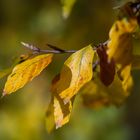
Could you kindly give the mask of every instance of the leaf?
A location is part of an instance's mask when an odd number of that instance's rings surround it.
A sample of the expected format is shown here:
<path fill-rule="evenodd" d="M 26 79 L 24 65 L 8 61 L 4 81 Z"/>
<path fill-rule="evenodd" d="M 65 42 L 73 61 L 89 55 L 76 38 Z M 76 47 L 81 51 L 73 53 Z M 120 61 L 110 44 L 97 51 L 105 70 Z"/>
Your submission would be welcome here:
<path fill-rule="evenodd" d="M 56 84 L 51 86 L 55 86 L 56 90 L 56 92 L 55 94 L 60 96 L 64 101 L 65 104 L 68 103 L 73 96 L 76 95 L 80 88 L 86 83 L 91 80 L 92 76 L 92 64 L 94 53 L 93 49 L 89 44 L 89 46 L 84 48 L 80 50 L 75 53 L 74 53 L 65 61 L 64 65 L 60 74 L 60 79 Z"/>
<path fill-rule="evenodd" d="M 0 70 L 0 79 L 6 76 L 11 73 L 11 72 L 15 65 L 16 65 L 25 61 L 29 56 L 30 55 L 21 55 L 21 56 L 17 58 L 14 60 L 12 65 L 8 68 Z"/>
<path fill-rule="evenodd" d="M 76 1 L 77 0 L 61 0 L 62 6 L 62 10 L 63 16 L 64 18 L 68 18 L 68 16 L 69 16 Z"/>
<path fill-rule="evenodd" d="M 83 102 L 87 107 L 93 108 L 97 108 L 101 107 L 108 106 L 112 105 L 119 106 L 123 103 L 128 96 L 129 95 L 128 90 L 124 90 L 122 83 L 122 82 L 117 75 L 116 73 L 115 78 L 111 85 L 110 84 L 107 88 L 100 80 L 99 77 L 99 73 L 97 73 L 92 80 L 83 87 L 80 92 L 82 96 Z"/>
<path fill-rule="evenodd" d="M 64 104 L 64 103 L 62 99 L 61 99 L 59 95 L 56 94 L 57 88 L 55 85 L 57 85 L 57 81 L 58 83 L 60 79 L 60 74 L 58 75 L 56 75 L 52 82 L 53 84 L 51 90 L 53 94 L 52 95 L 52 99 L 46 114 L 46 119 L 47 129 L 50 133 L 53 129 L 55 125 L 55 127 L 56 129 L 60 127 L 61 127 L 68 122 L 69 122 L 70 117 L 72 109 L 72 105 L 73 103 L 74 97 L 68 102 L 70 103 Z"/>
<path fill-rule="evenodd" d="M 56 129 L 63 126 L 65 124 L 69 122 L 70 117 L 72 109 L 73 99 L 72 99 L 66 104 L 64 104 L 63 100 L 58 96 L 54 96 L 54 115 L 56 127 Z"/>
<path fill-rule="evenodd" d="M 119 72 L 118 70 L 118 75 L 122 83 L 123 88 L 127 95 L 125 96 L 128 96 L 131 91 L 133 84 L 133 80 L 131 74 L 131 64 L 128 64 L 130 65 L 126 65 L 125 67 L 120 68 Z"/>
<path fill-rule="evenodd" d="M 13 92 L 14 92 L 21 88 L 30 81 L 34 78 L 39 75 L 42 70 L 48 66 L 48 65 L 52 60 L 52 54 L 42 54 L 44 55 L 39 55 L 33 58 L 27 60 L 23 62 L 22 63 L 15 66 L 11 74 L 8 76 L 7 81 L 4 88 L 3 95 L 10 94 Z"/>
<path fill-rule="evenodd" d="M 115 64 L 113 58 L 109 63 L 108 61 L 108 57 L 106 51 L 106 49 L 105 48 L 101 46 L 102 47 L 97 48 L 97 53 L 99 57 L 100 61 L 100 78 L 104 85 L 108 86 L 113 82 L 115 74 Z"/>
<path fill-rule="evenodd" d="M 119 20 L 115 22 L 111 29 L 109 33 L 109 36 L 110 40 L 108 44 L 108 50 L 107 52 L 109 61 L 111 61 L 112 57 L 114 59 L 116 63 L 124 65 L 128 65 L 132 58 L 132 34 L 136 29 L 138 25 L 136 19 L 124 19 L 124 18 L 121 20 Z"/>

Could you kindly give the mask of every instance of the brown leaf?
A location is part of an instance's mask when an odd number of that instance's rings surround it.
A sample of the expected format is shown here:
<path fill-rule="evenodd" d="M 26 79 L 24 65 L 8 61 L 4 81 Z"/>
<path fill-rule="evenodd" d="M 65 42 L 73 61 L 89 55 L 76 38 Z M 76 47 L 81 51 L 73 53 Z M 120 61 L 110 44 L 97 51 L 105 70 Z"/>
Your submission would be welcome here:
<path fill-rule="evenodd" d="M 106 51 L 107 50 L 103 47 L 99 47 L 98 49 L 97 47 L 97 53 L 99 57 L 100 61 L 100 78 L 104 85 L 108 86 L 113 82 L 115 74 L 115 64 L 112 58 L 110 62 L 108 61 L 108 57 Z"/>

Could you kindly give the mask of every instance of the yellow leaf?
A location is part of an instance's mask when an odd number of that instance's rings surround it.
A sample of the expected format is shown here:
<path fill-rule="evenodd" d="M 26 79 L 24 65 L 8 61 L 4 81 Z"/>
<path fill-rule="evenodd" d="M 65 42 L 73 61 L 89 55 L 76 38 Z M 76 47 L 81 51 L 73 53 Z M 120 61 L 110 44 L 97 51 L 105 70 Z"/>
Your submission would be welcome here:
<path fill-rule="evenodd" d="M 124 18 L 121 20 L 119 20 L 115 22 L 111 29 L 109 33 L 109 36 L 110 40 L 108 44 L 108 51 L 107 51 L 109 59 L 110 61 L 113 58 L 117 64 L 118 63 L 124 65 L 126 65 L 131 61 L 132 57 L 132 34 L 136 29 L 138 25 L 137 26 L 137 22 L 136 19 L 124 19 Z"/>
<path fill-rule="evenodd" d="M 70 15 L 72 9 L 76 1 L 77 0 L 61 0 L 62 6 L 63 17 L 66 18 Z"/>
<path fill-rule="evenodd" d="M 29 56 L 30 55 L 21 55 L 21 56 L 17 58 L 14 60 L 12 65 L 11 66 L 11 67 L 4 69 L 0 70 L 0 79 L 6 76 L 11 73 L 11 72 L 15 65 L 16 65 L 25 61 Z"/>
<path fill-rule="evenodd" d="M 94 54 L 93 47 L 92 49 L 91 45 L 80 50 L 75 53 L 74 53 L 65 61 L 64 65 L 60 74 L 60 80 L 54 85 L 52 86 L 55 86 L 56 90 L 55 94 L 60 96 L 64 101 L 65 104 L 69 102 L 71 98 L 75 95 L 84 84 L 91 80 L 92 76 L 92 63 Z"/>
<path fill-rule="evenodd" d="M 57 81 L 58 83 L 60 79 L 60 74 L 58 75 L 56 75 L 52 82 L 52 86 L 51 90 L 53 94 L 52 95 L 52 99 L 48 109 L 47 110 L 46 119 L 47 129 L 49 132 L 53 130 L 54 126 L 55 126 L 56 129 L 63 126 L 65 124 L 69 121 L 71 113 L 73 101 L 74 100 L 74 96 L 69 102 L 70 103 L 64 104 L 64 103 L 62 99 L 60 98 L 59 94 L 56 94 L 57 88 L 55 85 L 57 85 Z"/>
<path fill-rule="evenodd" d="M 123 88 L 126 93 L 126 96 L 128 96 L 132 88 L 133 84 L 133 80 L 131 74 L 131 64 L 130 64 L 128 65 L 127 65 L 123 67 L 118 71 L 118 75 L 122 83 Z"/>
<path fill-rule="evenodd" d="M 99 74 L 98 72 L 96 76 L 94 76 L 93 80 L 92 80 L 83 87 L 80 92 L 83 98 L 83 101 L 85 105 L 92 108 L 96 108 L 106 106 L 113 105 L 120 106 L 128 96 L 129 92 L 128 94 L 129 91 L 124 89 L 123 86 L 122 82 L 116 74 L 115 78 L 111 85 L 110 84 L 107 88 L 100 80 L 99 78 Z"/>
<path fill-rule="evenodd" d="M 71 100 L 66 104 L 64 104 L 63 100 L 58 96 L 54 96 L 54 115 L 56 127 L 56 129 L 63 126 L 65 124 L 69 122 L 70 117 L 72 109 L 73 100 Z"/>
<path fill-rule="evenodd" d="M 3 95 L 9 94 L 16 91 L 17 90 L 21 88 L 27 83 L 33 79 L 34 77 L 38 76 L 43 69 L 46 68 L 51 61 L 52 59 L 52 54 L 42 54 L 44 55 L 39 55 L 33 58 L 27 60 L 22 63 L 15 66 L 12 72 L 8 77 L 7 81 L 5 85 Z"/>

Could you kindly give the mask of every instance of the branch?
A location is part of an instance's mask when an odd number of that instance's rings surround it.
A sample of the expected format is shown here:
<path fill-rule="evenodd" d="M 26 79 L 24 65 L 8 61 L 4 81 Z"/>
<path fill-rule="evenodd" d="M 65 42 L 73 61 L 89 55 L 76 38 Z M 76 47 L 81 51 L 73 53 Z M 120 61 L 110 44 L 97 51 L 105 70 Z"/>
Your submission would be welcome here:
<path fill-rule="evenodd" d="M 31 50 L 35 53 L 50 53 L 57 54 L 70 53 L 74 53 L 78 50 L 64 50 L 53 45 L 49 44 L 47 44 L 48 47 L 52 49 L 53 50 L 43 50 L 37 47 L 36 47 L 33 45 L 23 42 L 21 42 L 22 45 L 27 48 Z M 109 40 L 106 41 L 102 43 L 97 44 L 99 45 L 90 45 L 95 47 L 92 48 L 95 50 L 100 47 L 106 47 L 109 42 Z"/>
<path fill-rule="evenodd" d="M 54 50 L 41 50 L 40 48 L 36 47 L 33 45 L 27 44 L 29 43 L 21 42 L 22 45 L 27 48 L 31 50 L 35 53 L 52 53 L 56 54 L 69 53 L 73 53 L 77 51 L 78 50 L 64 50 L 52 45 L 48 44 L 46 45 L 52 49 Z"/>

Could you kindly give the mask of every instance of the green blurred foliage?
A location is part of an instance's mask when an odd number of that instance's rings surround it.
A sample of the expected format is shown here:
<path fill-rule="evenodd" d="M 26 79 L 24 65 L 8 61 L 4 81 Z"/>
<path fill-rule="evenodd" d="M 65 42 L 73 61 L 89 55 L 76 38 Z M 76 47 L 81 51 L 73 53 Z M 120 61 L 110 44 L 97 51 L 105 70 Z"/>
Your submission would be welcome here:
<path fill-rule="evenodd" d="M 139 132 L 140 128 L 140 112 L 138 108 L 140 104 L 139 99 L 140 95 L 136 94 L 140 91 L 139 81 L 140 73 L 137 71 L 133 73 L 135 82 L 135 85 L 133 93 L 129 98 L 124 106 L 120 108 L 108 107 L 110 108 L 104 108 L 100 110 L 93 110 L 85 108 L 82 104 L 79 96 L 77 97 L 70 122 L 62 128 L 57 130 L 51 134 L 47 134 L 45 126 L 45 113 L 50 100 L 50 84 L 53 77 L 55 75 L 59 72 L 65 59 L 66 59 L 67 55 L 56 55 L 52 64 L 37 78 L 16 93 L 5 97 L 0 100 L 0 140 L 72 140 L 117 140 L 139 140 L 140 136 Z M 64 20 L 62 12 L 62 5 L 60 0 L 0 0 L 0 70 L 8 67 L 12 64 L 13 60 L 21 54 L 28 53 L 27 49 L 23 48 L 20 42 L 23 41 L 34 44 L 41 48 L 46 48 L 46 43 L 52 44 L 64 49 L 79 49 L 91 43 L 97 44 L 108 39 L 108 32 L 116 17 L 116 11 L 112 9 L 125 1 L 113 0 L 109 0 L 105 2 L 104 0 L 77 0 L 74 5 L 68 18 Z M 140 42 L 134 40 L 135 46 L 134 52 L 139 54 L 140 50 L 138 47 Z M 6 79 L 5 77 L 4 79 L 0 81 L 0 89 L 1 93 Z"/>

